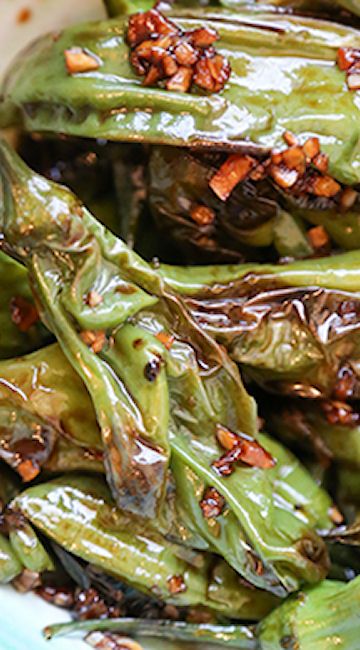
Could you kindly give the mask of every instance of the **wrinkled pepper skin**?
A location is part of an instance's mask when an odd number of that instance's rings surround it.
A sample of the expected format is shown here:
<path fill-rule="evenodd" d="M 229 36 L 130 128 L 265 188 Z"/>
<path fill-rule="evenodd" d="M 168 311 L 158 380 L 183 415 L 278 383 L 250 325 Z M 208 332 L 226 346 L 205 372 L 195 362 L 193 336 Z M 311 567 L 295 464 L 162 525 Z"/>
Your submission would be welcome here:
<path fill-rule="evenodd" d="M 212 576 L 214 562 L 210 556 L 193 554 L 193 563 L 183 559 L 180 547 L 168 542 L 157 533 L 147 530 L 146 526 L 117 510 L 103 481 L 85 476 L 68 476 L 29 488 L 15 499 L 12 506 L 20 511 L 45 534 L 69 551 L 151 596 L 179 605 L 205 605 L 227 616 L 256 620 L 271 610 L 278 600 L 265 592 L 255 591 L 240 584 L 231 570 L 228 575 L 222 571 L 221 596 Z M 172 593 L 168 581 L 175 576 L 181 577 L 185 586 L 177 593 Z"/>
<path fill-rule="evenodd" d="M 321 259 L 301 261 L 279 266 L 264 264 L 181 268 L 162 265 L 159 271 L 169 284 L 185 297 L 191 311 L 200 324 L 229 350 L 230 356 L 245 367 L 249 375 L 258 383 L 272 391 L 313 398 L 331 397 L 336 388 L 342 371 L 350 366 L 354 381 L 350 397 L 358 398 L 360 394 L 359 369 L 360 337 L 359 316 L 359 251 Z M 328 327 L 321 327 L 326 320 Z"/>
<path fill-rule="evenodd" d="M 0 456 L 22 476 L 23 480 L 32 480 L 42 468 L 51 471 L 68 471 L 79 469 L 103 472 L 102 457 L 102 445 L 100 432 L 88 393 L 57 345 L 52 345 L 25 356 L 14 359 L 0 361 Z M 39 440 L 39 427 L 42 433 Z"/>
<path fill-rule="evenodd" d="M 324 545 L 313 529 L 331 527 L 328 515 L 330 500 L 286 450 L 257 431 L 255 403 L 245 391 L 237 368 L 220 346 L 199 328 L 177 294 L 170 289 L 157 272 L 95 221 L 68 191 L 32 173 L 4 144 L 1 151 L 6 207 L 3 228 L 7 249 L 18 256 L 27 266 L 43 318 L 56 335 L 64 353 L 87 388 L 102 432 L 107 478 L 117 503 L 122 510 L 155 521 L 162 530 L 179 535 L 175 524 L 179 519 L 170 500 L 174 481 L 177 488 L 184 485 L 189 492 L 189 507 L 181 522 L 185 539 L 176 538 L 182 544 L 223 554 L 230 564 L 253 584 L 282 596 L 296 589 L 304 582 L 316 582 L 327 574 L 328 560 Z M 236 466 L 231 476 L 223 477 L 210 465 L 224 453 L 215 436 L 219 423 L 256 441 L 273 459 L 271 468 Z M 207 486 L 214 486 L 226 500 L 230 516 L 217 526 L 205 532 L 200 516 L 199 501 Z M 86 345 L 81 334 L 90 332 L 100 333 L 102 344 L 96 350 Z M 94 308 L 90 307 L 87 297 L 91 291 L 102 298 Z M 296 506 L 300 500 L 305 512 L 299 516 Z M 284 478 L 282 471 L 283 465 L 289 466 Z M 262 563 L 262 571 L 257 570 L 258 560 Z"/>
<path fill-rule="evenodd" d="M 2 89 L 2 123 L 22 122 L 27 130 L 61 133 L 114 140 L 193 146 L 217 145 L 266 151 L 280 144 L 284 131 L 289 130 L 305 139 L 309 135 L 319 136 L 322 150 L 330 156 L 330 173 L 341 182 L 351 185 L 360 181 L 359 148 L 359 111 L 357 93 L 348 91 L 344 73 L 335 65 L 338 47 L 360 47 L 359 31 L 333 23 L 299 17 L 246 12 L 229 14 L 215 8 L 204 22 L 204 12 L 186 11 L 184 17 L 172 16 L 183 28 L 207 25 L 216 28 L 220 35 L 218 51 L 228 57 L 232 66 L 232 73 L 226 88 L 219 94 L 208 96 L 200 93 L 182 94 L 141 86 L 141 81 L 130 68 L 128 47 L 123 40 L 128 19 L 119 17 L 110 21 L 72 27 L 61 34 L 45 36 L 28 48 L 8 73 Z M 82 46 L 100 58 L 101 64 L 97 71 L 68 76 L 64 63 L 64 49 Z"/>

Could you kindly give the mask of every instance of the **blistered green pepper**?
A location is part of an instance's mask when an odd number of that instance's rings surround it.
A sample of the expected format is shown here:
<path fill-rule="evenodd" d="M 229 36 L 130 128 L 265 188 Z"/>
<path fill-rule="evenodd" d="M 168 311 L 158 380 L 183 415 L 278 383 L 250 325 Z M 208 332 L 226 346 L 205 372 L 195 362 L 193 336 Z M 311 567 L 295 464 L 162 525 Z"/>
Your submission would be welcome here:
<path fill-rule="evenodd" d="M 0 361 L 0 456 L 18 472 L 25 481 L 34 479 L 43 467 L 51 471 L 69 471 L 77 469 L 103 471 L 101 437 L 89 396 L 81 381 L 56 344 L 25 356 L 14 359 Z"/>
<path fill-rule="evenodd" d="M 288 648 L 299 650 L 335 650 L 339 647 L 349 650 L 357 650 L 360 628 L 358 613 L 360 597 L 360 576 L 347 584 L 335 581 L 326 581 L 315 587 L 303 591 L 287 600 L 266 617 L 256 628 L 233 625 L 190 625 L 183 622 L 161 621 L 150 621 L 138 619 L 121 619 L 110 621 L 93 621 L 79 622 L 49 626 L 44 631 L 45 637 L 50 638 L 83 631 L 102 630 L 134 635 L 138 637 L 147 636 L 177 641 L 187 641 L 194 645 L 208 644 L 248 650 L 281 650 Z"/>
<path fill-rule="evenodd" d="M 2 123 L 21 122 L 29 130 L 120 140 L 190 146 L 219 145 L 263 152 L 280 145 L 284 131 L 289 130 L 305 139 L 309 134 L 320 137 L 321 148 L 330 158 L 330 174 L 346 184 L 359 183 L 359 111 L 356 92 L 351 92 L 347 87 L 344 73 L 336 65 L 337 50 L 341 47 L 359 47 L 359 32 L 348 27 L 299 17 L 236 11 L 233 15 L 219 9 L 205 21 L 203 11 L 186 11 L 186 17 L 171 15 L 181 28 L 210 26 L 217 29 L 220 36 L 217 50 L 228 58 L 233 70 L 224 91 L 208 96 L 200 92 L 184 94 L 143 86 L 130 65 L 128 47 L 124 40 L 127 17 L 72 27 L 61 34 L 45 36 L 32 45 L 15 63 L 8 73 L 2 89 Z M 64 50 L 73 47 L 84 48 L 99 60 L 99 69 L 81 74 L 68 75 L 64 60 Z"/>
<path fill-rule="evenodd" d="M 68 475 L 62 478 L 30 488 L 17 497 L 12 505 L 22 513 L 45 534 L 69 551 L 151 596 L 179 605 L 205 605 L 228 616 L 255 620 L 267 613 L 276 603 L 276 598 L 264 592 L 255 591 L 240 584 L 233 572 L 226 574 L 223 570 L 218 578 L 212 578 L 214 562 L 209 556 L 193 553 L 188 562 L 181 548 L 167 541 L 140 521 L 129 517 L 117 510 L 104 483 L 100 479 Z M 220 576 L 221 592 L 216 582 Z"/>
<path fill-rule="evenodd" d="M 327 556 L 323 545 L 313 528 L 331 526 L 328 516 L 329 500 L 282 447 L 263 436 L 258 436 L 254 404 L 242 385 L 238 370 L 219 346 L 199 328 L 176 294 L 170 290 L 156 271 L 98 224 L 70 193 L 32 173 L 8 149 L 2 147 L 6 208 L 3 228 L 7 246 L 27 264 L 43 317 L 57 336 L 65 354 L 88 388 L 102 431 L 108 481 L 121 508 L 156 521 L 152 513 L 158 512 L 158 526 L 175 534 L 178 516 L 171 503 L 172 479 L 177 486 L 187 484 L 189 508 L 180 523 L 186 538 L 180 543 L 208 549 L 220 553 L 251 582 L 281 595 L 297 588 L 302 581 L 317 581 L 327 571 Z M 267 462 L 253 467 L 237 465 L 231 469 L 232 476 L 223 476 L 211 465 L 224 453 L 215 436 L 220 425 L 246 437 Z M 224 529 L 216 525 L 205 534 L 203 521 L 199 526 L 199 503 L 206 488 L 214 486 L 224 498 L 232 517 L 224 520 Z M 304 501 L 305 519 L 297 510 L 300 483 L 312 497 Z M 285 479 L 282 473 L 283 463 L 290 467 Z M 39 190 L 36 196 L 28 190 L 36 184 Z M 21 253 L 26 242 L 26 257 Z M 31 229 L 22 227 L 31 222 Z"/>
<path fill-rule="evenodd" d="M 265 264 L 180 268 L 162 265 L 158 271 L 172 287 L 187 297 L 187 304 L 199 323 L 220 342 L 226 345 L 232 358 L 242 364 L 255 381 L 272 390 L 308 397 L 329 397 L 335 392 L 343 374 L 349 367 L 354 379 L 349 397 L 356 398 L 360 395 L 359 377 L 356 369 L 360 350 L 360 332 L 358 315 L 360 308 L 358 293 L 359 285 L 359 253 L 355 251 L 347 254 L 277 266 Z"/>

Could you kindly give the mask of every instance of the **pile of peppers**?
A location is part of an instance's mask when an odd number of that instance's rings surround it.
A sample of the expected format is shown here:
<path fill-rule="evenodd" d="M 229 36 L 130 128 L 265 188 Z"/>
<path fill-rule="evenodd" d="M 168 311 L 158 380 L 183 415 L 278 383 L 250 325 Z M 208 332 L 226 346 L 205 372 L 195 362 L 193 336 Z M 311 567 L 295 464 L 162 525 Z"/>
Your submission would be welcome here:
<path fill-rule="evenodd" d="M 30 591 L 73 614 L 73 622 L 47 626 L 45 637 L 80 633 L 90 646 L 104 650 L 141 650 L 142 636 L 165 640 L 169 649 L 203 646 L 260 650 L 358 650 L 360 634 L 360 51 L 360 3 L 356 1 L 185 0 L 154 5 L 148 0 L 107 0 L 108 20 L 77 25 L 41 37 L 25 49 L 9 69 L 0 87 L 0 127 L 17 129 L 17 149 L 0 140 L 0 584 L 12 583 L 19 592 Z"/>

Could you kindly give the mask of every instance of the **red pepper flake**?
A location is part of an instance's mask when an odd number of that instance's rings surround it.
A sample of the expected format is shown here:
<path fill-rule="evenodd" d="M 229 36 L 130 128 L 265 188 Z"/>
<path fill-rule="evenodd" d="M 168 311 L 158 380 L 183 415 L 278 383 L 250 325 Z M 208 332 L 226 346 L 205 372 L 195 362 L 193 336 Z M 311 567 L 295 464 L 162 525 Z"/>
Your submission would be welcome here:
<path fill-rule="evenodd" d="M 337 63 L 340 70 L 344 71 L 348 70 L 356 63 L 360 60 L 360 49 L 353 48 L 349 47 L 339 48 L 337 54 Z"/>
<path fill-rule="evenodd" d="M 358 425 L 360 421 L 360 413 L 354 412 L 352 407 L 348 404 L 344 402 L 338 401 L 329 401 L 331 400 L 322 402 L 322 409 L 325 414 L 327 420 L 329 424 L 336 425 L 352 427 Z"/>
<path fill-rule="evenodd" d="M 360 89 L 360 49 L 354 48 L 339 48 L 337 55 L 337 64 L 340 70 L 345 71 L 347 79 L 347 83 L 349 90 L 355 90 L 355 91 Z"/>
<path fill-rule="evenodd" d="M 329 509 L 328 513 L 330 518 L 334 524 L 339 525 L 344 521 L 344 518 L 342 514 L 339 510 L 335 505 L 332 505 Z"/>
<path fill-rule="evenodd" d="M 356 377 L 353 371 L 350 367 L 345 366 L 339 371 L 337 380 L 334 389 L 333 393 L 337 400 L 344 401 L 347 399 L 352 398 L 356 384 Z"/>
<path fill-rule="evenodd" d="M 276 461 L 273 458 L 257 441 L 251 440 L 231 431 L 222 425 L 217 425 L 216 435 L 218 440 L 222 447 L 229 451 L 211 465 L 223 476 L 227 476 L 233 473 L 235 463 L 240 461 L 251 466 L 263 469 L 269 469 L 274 467 Z"/>
<path fill-rule="evenodd" d="M 62 608 L 67 609 L 71 609 L 74 604 L 74 595 L 73 590 L 67 587 L 44 586 L 39 587 L 36 591 L 37 595 L 39 596 L 47 602 L 55 605 Z"/>
<path fill-rule="evenodd" d="M 212 224 L 214 221 L 216 216 L 214 210 L 204 205 L 195 204 L 190 211 L 190 216 L 198 225 L 202 226 Z"/>
<path fill-rule="evenodd" d="M 167 350 L 170 350 L 173 344 L 175 339 L 174 336 L 164 331 L 162 331 L 156 334 L 156 338 L 164 345 Z"/>
<path fill-rule="evenodd" d="M 331 198 L 337 195 L 341 191 L 341 187 L 339 183 L 329 176 L 318 176 L 313 178 L 311 185 L 311 193 L 321 197 Z"/>
<path fill-rule="evenodd" d="M 12 322 L 16 325 L 21 332 L 26 332 L 35 324 L 39 321 L 39 315 L 37 310 L 35 306 L 30 302 L 24 298 L 20 296 L 16 296 L 11 299 L 10 304 L 10 310 L 11 318 Z"/>
<path fill-rule="evenodd" d="M 187 587 L 184 581 L 183 576 L 179 575 L 175 575 L 170 578 L 167 581 L 169 592 L 173 595 L 185 592 L 187 589 Z"/>
<path fill-rule="evenodd" d="M 307 235 L 310 242 L 312 246 L 315 250 L 318 250 L 328 246 L 330 242 L 329 236 L 327 232 L 323 226 L 317 226 L 308 230 Z"/>
<path fill-rule="evenodd" d="M 22 8 L 18 13 L 16 19 L 17 24 L 22 24 L 28 22 L 32 16 L 32 11 L 28 8 Z"/>
<path fill-rule="evenodd" d="M 88 304 L 91 308 L 95 308 L 103 302 L 103 298 L 99 293 L 94 290 L 90 290 L 86 298 L 86 304 Z"/>
<path fill-rule="evenodd" d="M 149 86 L 155 85 L 159 82 L 168 90 L 175 92 L 188 92 L 193 83 L 210 92 L 218 92 L 223 88 L 231 73 L 230 66 L 226 58 L 217 53 L 211 45 L 219 38 L 217 33 L 214 29 L 202 28 L 183 32 L 172 22 L 155 9 L 146 12 L 135 14 L 129 18 L 127 34 L 127 41 L 131 49 L 130 61 L 138 75 L 144 76 L 143 84 Z"/>
<path fill-rule="evenodd" d="M 225 506 L 225 500 L 223 496 L 213 487 L 208 487 L 205 492 L 201 501 L 200 502 L 200 506 L 202 510 L 203 516 L 207 519 L 218 517 L 222 512 Z"/>
<path fill-rule="evenodd" d="M 40 467 L 36 464 L 35 464 L 29 459 L 27 459 L 22 461 L 16 466 L 16 470 L 19 474 L 24 482 L 30 482 L 39 475 L 40 471 Z"/>
<path fill-rule="evenodd" d="M 210 180 L 209 185 L 213 191 L 222 201 L 226 201 L 236 185 L 246 179 L 256 162 L 251 156 L 245 155 L 231 154 L 226 160 L 220 168 Z"/>
<path fill-rule="evenodd" d="M 75 48 L 68 49 L 64 51 L 65 64 L 67 70 L 70 75 L 78 73 L 82 73 L 96 70 L 101 66 L 97 58 L 83 50 L 82 48 L 74 47 Z"/>
<path fill-rule="evenodd" d="M 80 332 L 80 336 L 83 342 L 90 348 L 91 348 L 94 353 L 99 353 L 103 348 L 106 342 L 106 334 L 104 330 L 85 330 Z"/>

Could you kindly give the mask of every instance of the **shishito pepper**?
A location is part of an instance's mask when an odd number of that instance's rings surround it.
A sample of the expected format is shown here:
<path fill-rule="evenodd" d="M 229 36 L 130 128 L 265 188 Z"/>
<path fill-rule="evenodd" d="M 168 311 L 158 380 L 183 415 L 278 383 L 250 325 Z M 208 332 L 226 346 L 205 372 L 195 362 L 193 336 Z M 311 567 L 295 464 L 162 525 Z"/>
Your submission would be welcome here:
<path fill-rule="evenodd" d="M 28 489 L 16 498 L 11 507 L 19 510 L 43 533 L 74 554 L 149 595 L 180 606 L 204 605 L 225 615 L 243 619 L 257 620 L 277 605 L 277 599 L 269 594 L 241 585 L 236 576 L 224 563 L 206 554 L 189 553 L 187 559 L 184 550 L 164 538 L 141 521 L 130 517 L 116 509 L 106 485 L 101 479 L 78 475 L 67 475 L 49 483 L 44 483 Z M 136 570 L 141 565 L 141 571 Z"/>
<path fill-rule="evenodd" d="M 8 251 L 17 255 L 28 268 L 42 317 L 56 335 L 64 353 L 88 389 L 102 433 L 107 478 L 117 502 L 123 510 L 157 522 L 157 526 L 177 536 L 184 545 L 205 548 L 224 555 L 230 564 L 251 582 L 280 595 L 297 588 L 303 581 L 315 582 L 326 574 L 327 556 L 323 543 L 313 529 L 331 527 L 328 511 L 331 503 L 292 456 L 278 444 L 257 432 L 255 404 L 243 387 L 238 370 L 225 351 L 198 327 L 179 296 L 168 287 L 157 271 L 101 227 L 69 191 L 31 172 L 10 149 L 2 144 L 1 153 L 5 206 L 2 228 Z M 225 499 L 229 513 L 206 529 L 200 502 L 207 501 L 206 489 L 212 487 Z M 181 503 L 171 500 L 174 486 L 179 493 L 186 488 L 188 497 L 185 512 L 181 514 Z M 300 484 L 304 486 L 302 514 L 297 511 Z M 287 466 L 286 476 L 282 471 L 283 464 Z"/>
<path fill-rule="evenodd" d="M 357 650 L 360 628 L 358 613 L 360 601 L 360 576 L 348 584 L 335 581 L 326 581 L 315 587 L 307 589 L 292 597 L 275 609 L 257 626 L 249 627 L 233 625 L 215 625 L 207 624 L 193 625 L 181 622 L 134 619 L 119 619 L 111 621 L 89 621 L 50 626 L 44 630 L 45 637 L 50 638 L 75 633 L 102 630 L 120 634 L 131 634 L 137 637 L 147 636 L 175 641 L 185 641 L 195 646 L 204 644 L 248 650 L 281 650 L 288 648 L 299 650 L 335 650 L 340 647 L 349 650 Z"/>
<path fill-rule="evenodd" d="M 359 323 L 359 253 L 355 251 L 347 254 L 283 265 L 255 264 L 182 268 L 162 265 L 158 271 L 173 288 L 186 297 L 186 302 L 199 323 L 220 342 L 226 345 L 232 358 L 239 362 L 256 382 L 272 390 L 308 397 L 332 397 L 339 390 L 344 372 L 349 372 L 352 377 L 351 390 L 347 398 L 359 398 L 359 376 L 358 369 L 360 328 Z"/>
<path fill-rule="evenodd" d="M 21 122 L 29 130 L 120 140 L 190 146 L 213 146 L 264 153 L 279 145 L 284 131 L 291 131 L 304 140 L 310 135 L 319 137 L 322 150 L 330 157 L 329 173 L 338 180 L 347 184 L 359 183 L 359 111 L 356 92 L 349 91 L 345 82 L 345 73 L 336 66 L 337 50 L 342 47 L 359 48 L 359 31 L 333 23 L 299 17 L 246 12 L 231 14 L 217 10 L 204 21 L 204 12 L 190 11 L 183 17 L 175 14 L 170 17 L 183 29 L 207 26 L 219 32 L 218 52 L 230 60 L 232 72 L 224 90 L 217 94 L 207 95 L 200 91 L 184 94 L 159 88 L 139 88 L 141 82 L 129 63 L 129 48 L 125 41 L 128 19 L 120 17 L 111 21 L 75 26 L 60 34 L 45 36 L 32 45 L 8 73 L 2 89 L 2 123 Z M 68 74 L 63 53 L 73 48 L 82 48 L 100 63 L 96 70 L 75 74 Z"/>

